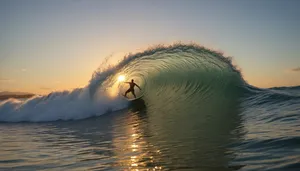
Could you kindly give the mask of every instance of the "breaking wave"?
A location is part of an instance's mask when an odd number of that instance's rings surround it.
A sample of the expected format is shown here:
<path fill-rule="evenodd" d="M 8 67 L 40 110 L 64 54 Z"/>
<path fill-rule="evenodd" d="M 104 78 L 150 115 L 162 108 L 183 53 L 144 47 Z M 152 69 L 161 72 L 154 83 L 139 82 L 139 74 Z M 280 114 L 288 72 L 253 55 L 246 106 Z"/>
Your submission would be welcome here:
<path fill-rule="evenodd" d="M 239 70 L 234 66 L 230 57 L 226 57 L 221 53 L 193 44 L 175 44 L 170 46 L 160 45 L 148 49 L 142 52 L 125 56 L 117 65 L 109 66 L 109 62 L 104 62 L 93 75 L 87 87 L 75 89 L 71 91 L 53 92 L 46 96 L 36 96 L 32 98 L 24 100 L 11 99 L 0 102 L 0 121 L 5 122 L 19 122 L 23 121 L 36 122 L 40 122 L 62 120 L 76 120 L 96 116 L 126 108 L 129 102 L 118 95 L 126 88 L 123 83 L 118 81 L 119 75 L 124 75 L 127 80 L 133 79 L 141 86 L 144 95 L 143 98 L 147 106 L 151 106 L 157 109 L 163 108 L 171 110 L 175 108 L 172 105 L 179 105 L 183 108 L 187 108 L 191 105 L 217 103 L 223 101 L 226 97 L 226 101 L 235 101 L 249 86 L 244 80 Z"/>

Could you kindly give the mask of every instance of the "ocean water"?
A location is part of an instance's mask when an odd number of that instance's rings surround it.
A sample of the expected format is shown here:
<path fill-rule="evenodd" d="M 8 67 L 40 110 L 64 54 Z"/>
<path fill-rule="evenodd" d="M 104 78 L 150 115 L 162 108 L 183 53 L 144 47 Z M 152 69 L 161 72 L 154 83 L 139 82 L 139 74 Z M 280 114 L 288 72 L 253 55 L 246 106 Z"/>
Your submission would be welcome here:
<path fill-rule="evenodd" d="M 300 170 L 300 87 L 278 87 L 266 89 L 255 87 L 247 83 L 238 69 L 232 64 L 231 59 L 219 53 L 194 44 L 176 44 L 169 46 L 156 46 L 142 52 L 125 56 L 117 65 L 111 66 L 107 60 L 96 70 L 87 86 L 70 91 L 54 92 L 44 96 L 36 96 L 32 98 L 20 100 L 12 99 L 0 102 L 0 170 L 200 170 L 207 171 L 230 170 Z M 142 91 L 137 94 L 144 94 L 140 100 L 129 102 L 120 95 L 128 86 L 117 80 L 120 75 L 124 75 L 127 80 L 133 79 L 142 87 Z"/>

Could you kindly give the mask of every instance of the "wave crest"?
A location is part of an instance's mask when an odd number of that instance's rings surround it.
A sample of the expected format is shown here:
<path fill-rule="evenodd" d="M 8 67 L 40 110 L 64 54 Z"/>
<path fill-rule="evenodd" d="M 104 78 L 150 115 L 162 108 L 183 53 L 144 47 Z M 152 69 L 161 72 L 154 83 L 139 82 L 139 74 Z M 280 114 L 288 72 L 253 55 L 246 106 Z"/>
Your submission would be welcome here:
<path fill-rule="evenodd" d="M 0 121 L 13 122 L 28 121 L 32 121 L 36 122 L 43 121 L 66 120 L 79 119 L 100 115 L 107 112 L 121 109 L 127 106 L 127 102 L 118 96 L 119 92 L 124 90 L 124 86 L 117 81 L 118 75 L 125 75 L 127 79 L 134 79 L 143 88 L 144 94 L 144 98 L 147 104 L 158 107 L 168 102 L 175 103 L 182 106 L 202 101 L 206 101 L 215 97 L 214 100 L 226 97 L 235 99 L 235 94 L 239 94 L 239 88 L 247 85 L 238 69 L 233 65 L 230 57 L 224 57 L 221 53 L 193 44 L 179 44 L 181 43 L 168 46 L 160 45 L 148 49 L 143 52 L 128 55 L 115 66 L 111 66 L 105 61 L 93 75 L 89 83 L 86 87 L 73 90 L 74 91 L 56 92 L 52 93 L 47 96 L 36 97 L 23 101 L 18 101 L 8 100 L 0 104 Z"/>

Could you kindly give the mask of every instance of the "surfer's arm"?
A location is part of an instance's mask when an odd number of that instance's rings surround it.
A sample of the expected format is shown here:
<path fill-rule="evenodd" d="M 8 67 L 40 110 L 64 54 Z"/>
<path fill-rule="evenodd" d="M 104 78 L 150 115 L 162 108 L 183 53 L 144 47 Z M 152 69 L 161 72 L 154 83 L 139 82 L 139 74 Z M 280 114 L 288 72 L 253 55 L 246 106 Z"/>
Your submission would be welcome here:
<path fill-rule="evenodd" d="M 141 89 L 136 83 L 135 85 L 141 90 Z"/>

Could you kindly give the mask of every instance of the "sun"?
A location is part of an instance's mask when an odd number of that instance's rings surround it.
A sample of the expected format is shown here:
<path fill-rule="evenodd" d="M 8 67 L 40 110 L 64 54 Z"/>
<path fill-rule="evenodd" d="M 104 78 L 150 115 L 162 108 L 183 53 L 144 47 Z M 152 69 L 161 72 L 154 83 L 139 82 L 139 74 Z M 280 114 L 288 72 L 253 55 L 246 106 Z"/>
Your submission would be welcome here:
<path fill-rule="evenodd" d="M 120 75 L 118 78 L 118 81 L 121 82 L 125 81 L 125 76 L 124 75 Z"/>

